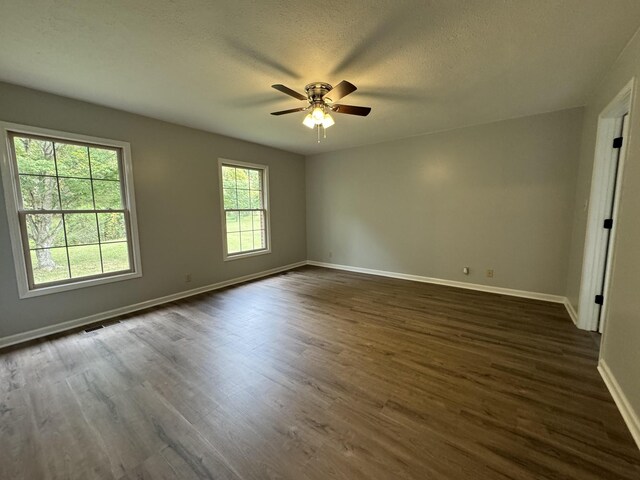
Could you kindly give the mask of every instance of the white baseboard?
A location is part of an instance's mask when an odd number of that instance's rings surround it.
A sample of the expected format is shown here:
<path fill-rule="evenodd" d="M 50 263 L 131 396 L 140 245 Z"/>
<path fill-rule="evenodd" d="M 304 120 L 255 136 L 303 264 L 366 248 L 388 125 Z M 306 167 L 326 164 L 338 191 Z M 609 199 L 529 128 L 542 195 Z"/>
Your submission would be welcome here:
<path fill-rule="evenodd" d="M 299 262 L 236 278 L 157 298 L 84 317 L 33 330 L 5 337 L 0 337 L 0 349 L 10 346 L 50 335 L 112 318 L 195 295 L 256 279 L 306 265 L 306 261 Z"/>
<path fill-rule="evenodd" d="M 555 295 L 468 283 L 421 276 L 313 261 L 302 261 L 284 266 L 173 294 L 69 321 L 14 335 L 0 338 L 0 349 L 10 346 L 119 316 L 199 294 L 271 275 L 306 265 L 310 265 L 367 274 L 449 286 L 480 291 L 540 300 L 564 304 L 572 320 L 577 323 L 577 316 L 575 310 L 567 298 Z M 628 401 L 617 381 L 609 369 L 605 361 L 601 359 L 598 365 L 598 369 L 635 441 L 640 449 L 640 418 Z"/>
<path fill-rule="evenodd" d="M 561 303 L 566 305 L 566 297 L 556 295 L 504 288 L 442 279 L 422 276 L 357 267 L 308 260 L 306 264 L 311 265 L 354 272 L 408 280 L 412 281 L 442 285 L 485 292 L 546 301 L 556 303 Z"/>
<path fill-rule="evenodd" d="M 629 430 L 639 449 L 640 449 L 640 416 L 634 410 L 607 364 L 602 358 L 598 364 L 598 369 L 620 412 Z"/>
<path fill-rule="evenodd" d="M 578 326 L 578 316 L 573 306 L 569 300 L 568 298 L 565 298 L 564 304 L 567 311 L 571 319 L 576 326 Z"/>
<path fill-rule="evenodd" d="M 555 295 L 504 288 L 408 274 L 320 262 L 310 260 L 296 263 L 193 289 L 153 299 L 127 306 L 49 326 L 10 336 L 0 338 L 0 348 L 24 342 L 115 317 L 202 293 L 222 288 L 306 265 L 310 265 L 355 272 L 447 286 L 499 294 L 546 301 L 564 304 L 572 320 L 576 323 L 577 317 L 569 301 L 564 297 Z"/>

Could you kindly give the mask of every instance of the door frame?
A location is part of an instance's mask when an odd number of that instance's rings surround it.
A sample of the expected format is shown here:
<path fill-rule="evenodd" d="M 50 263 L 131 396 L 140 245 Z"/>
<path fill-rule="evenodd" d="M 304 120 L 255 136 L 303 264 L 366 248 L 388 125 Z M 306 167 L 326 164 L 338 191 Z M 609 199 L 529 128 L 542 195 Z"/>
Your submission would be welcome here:
<path fill-rule="evenodd" d="M 599 317 L 606 324 L 611 272 L 614 259 L 618 211 L 627 148 L 630 138 L 628 133 L 619 152 L 612 147 L 613 139 L 617 136 L 624 114 L 628 115 L 626 122 L 630 126 L 635 84 L 634 76 L 599 115 L 589 205 L 579 301 L 578 327 L 585 330 L 597 331 L 599 327 Z M 603 220 L 608 217 L 607 206 L 613 195 L 614 201 L 613 217 L 615 222 L 607 240 L 607 232 L 603 227 Z M 603 292 L 604 302 L 602 306 L 595 305 L 595 295 L 599 294 L 603 284 L 598 272 L 604 272 L 605 279 Z M 614 183 L 610 166 L 612 161 L 618 161 L 617 178 Z"/>

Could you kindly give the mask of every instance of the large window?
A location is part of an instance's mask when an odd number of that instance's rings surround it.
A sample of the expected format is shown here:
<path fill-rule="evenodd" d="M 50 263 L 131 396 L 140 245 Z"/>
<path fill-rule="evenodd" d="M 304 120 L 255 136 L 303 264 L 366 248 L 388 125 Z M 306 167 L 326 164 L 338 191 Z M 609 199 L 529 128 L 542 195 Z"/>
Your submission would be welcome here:
<path fill-rule="evenodd" d="M 132 227 L 135 216 L 133 212 L 128 144 L 7 124 L 2 124 L 7 150 L 2 172 L 6 193 L 19 286 L 22 296 L 65 290 L 140 275 L 139 256 Z"/>
<path fill-rule="evenodd" d="M 270 252 L 269 237 L 269 224 L 267 191 L 268 181 L 268 167 L 265 166 L 219 159 L 219 171 L 221 182 L 224 249 L 224 256 L 225 260 L 259 254 Z"/>

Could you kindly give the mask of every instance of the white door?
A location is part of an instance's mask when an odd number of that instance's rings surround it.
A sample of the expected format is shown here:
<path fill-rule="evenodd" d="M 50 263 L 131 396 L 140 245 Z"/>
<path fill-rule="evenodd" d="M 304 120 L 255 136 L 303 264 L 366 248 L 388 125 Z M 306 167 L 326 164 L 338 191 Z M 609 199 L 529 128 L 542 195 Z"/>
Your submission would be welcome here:
<path fill-rule="evenodd" d="M 616 203 L 618 188 L 620 185 L 620 162 L 625 152 L 627 140 L 628 128 L 628 113 L 625 113 L 620 119 L 616 129 L 617 133 L 614 141 L 613 148 L 617 150 L 617 154 L 613 156 L 609 171 L 610 184 L 607 189 L 606 202 L 606 218 L 604 218 L 602 227 L 606 230 L 606 236 L 604 244 L 602 271 L 598 273 L 600 280 L 598 284 L 600 287 L 594 300 L 599 306 L 598 313 L 598 331 L 602 334 L 606 316 L 607 294 L 612 263 L 613 243 L 614 231 L 616 224 Z"/>
<path fill-rule="evenodd" d="M 586 236 L 580 290 L 577 326 L 583 330 L 602 331 L 606 319 L 608 300 L 607 296 L 611 267 L 614 262 L 617 200 L 622 182 L 626 149 L 629 142 L 629 116 L 635 89 L 635 79 L 631 79 L 602 112 L 599 116 L 588 213 Z"/>

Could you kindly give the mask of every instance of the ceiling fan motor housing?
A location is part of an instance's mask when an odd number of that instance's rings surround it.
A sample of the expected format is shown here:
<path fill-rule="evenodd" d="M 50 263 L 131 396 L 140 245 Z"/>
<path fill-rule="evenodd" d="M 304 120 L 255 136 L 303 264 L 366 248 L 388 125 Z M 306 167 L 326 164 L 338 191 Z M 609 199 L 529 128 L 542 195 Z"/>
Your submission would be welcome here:
<path fill-rule="evenodd" d="M 322 82 L 314 82 L 305 86 L 305 90 L 308 96 L 309 102 L 312 104 L 324 105 L 325 101 L 331 101 L 329 97 L 323 100 L 324 95 L 326 95 L 333 88 L 330 84 Z"/>

